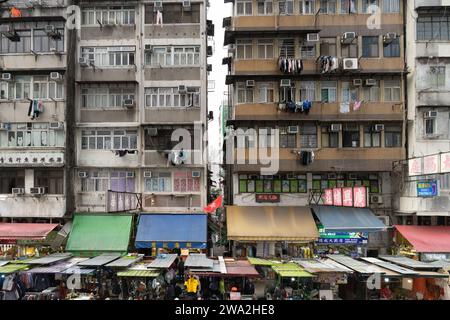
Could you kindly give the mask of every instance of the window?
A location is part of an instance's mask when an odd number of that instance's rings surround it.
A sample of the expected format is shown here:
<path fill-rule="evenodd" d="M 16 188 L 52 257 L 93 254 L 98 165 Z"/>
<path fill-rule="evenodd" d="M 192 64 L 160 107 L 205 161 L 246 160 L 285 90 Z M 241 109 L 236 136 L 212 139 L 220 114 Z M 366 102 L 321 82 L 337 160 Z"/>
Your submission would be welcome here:
<path fill-rule="evenodd" d="M 444 14 L 440 13 L 438 14 L 427 15 L 425 16 L 419 14 L 416 24 L 417 34 L 417 40 L 450 40 L 450 17 L 449 13 Z"/>
<path fill-rule="evenodd" d="M 336 38 L 321 38 L 320 51 L 322 56 L 337 56 L 336 42 Z"/>
<path fill-rule="evenodd" d="M 364 125 L 364 147 L 381 147 L 381 132 L 377 132 L 373 130 L 374 127 L 370 125 L 366 125 L 365 127 Z"/>
<path fill-rule="evenodd" d="M 297 144 L 297 134 L 292 134 L 288 132 L 288 128 L 286 127 L 281 127 L 280 129 L 279 127 L 280 137 L 280 147 L 283 148 L 296 148 Z"/>
<path fill-rule="evenodd" d="M 237 97 L 238 103 L 253 103 L 253 88 L 248 88 L 246 87 L 246 83 L 237 83 Z"/>
<path fill-rule="evenodd" d="M 273 143 L 275 139 L 274 140 L 273 130 L 275 129 L 269 128 L 258 128 L 258 142 L 259 148 L 270 148 L 272 147 L 274 143 Z"/>
<path fill-rule="evenodd" d="M 379 7 L 378 0 L 362 0 L 362 13 L 367 14 L 373 14 L 376 9 L 377 8 Z"/>
<path fill-rule="evenodd" d="M 271 1 L 267 1 L 261 2 L 263 1 L 258 1 L 258 15 L 269 15 L 273 14 L 273 2 Z"/>
<path fill-rule="evenodd" d="M 428 75 L 429 77 L 429 86 L 433 88 L 444 88 L 446 83 L 446 67 L 444 66 L 430 66 Z"/>
<path fill-rule="evenodd" d="M 401 125 L 392 125 L 388 126 L 385 126 L 385 147 L 387 148 L 400 147 L 402 146 L 402 129 Z"/>
<path fill-rule="evenodd" d="M 425 135 L 433 135 L 437 133 L 436 122 L 436 118 L 432 118 L 424 117 L 425 126 L 424 127 L 425 131 Z"/>
<path fill-rule="evenodd" d="M 146 52 L 146 64 L 154 66 L 190 66 L 199 65 L 200 61 L 200 46 L 190 46 L 182 47 L 176 46 L 178 47 L 154 47 L 151 52 Z"/>
<path fill-rule="evenodd" d="M 111 171 L 110 174 L 110 189 L 111 191 L 122 192 L 135 192 L 135 182 L 134 171 L 132 176 L 128 176 L 127 172 L 125 171 Z"/>
<path fill-rule="evenodd" d="M 177 88 L 145 88 L 145 105 L 148 109 L 148 107 L 189 107 L 199 107 L 200 103 L 200 99 L 199 88 L 189 88 L 189 92 L 183 93 L 179 93 Z"/>
<path fill-rule="evenodd" d="M 18 75 L 14 77 L 13 81 L 7 82 L 0 82 L 1 94 L 1 99 L 6 100 L 24 100 L 29 98 L 32 99 L 46 100 L 51 99 L 64 99 L 64 87 L 62 82 L 51 81 L 48 76 L 20 76 Z"/>
<path fill-rule="evenodd" d="M 47 35 L 43 29 L 33 29 L 33 51 L 38 52 L 49 52 L 55 49 L 59 52 L 64 52 L 64 28 L 58 28 L 57 31 L 61 36 L 57 39 L 52 38 Z"/>
<path fill-rule="evenodd" d="M 279 13 L 285 15 L 292 15 L 294 12 L 294 1 L 292 0 L 281 0 L 279 3 Z"/>
<path fill-rule="evenodd" d="M 88 177 L 81 179 L 81 192 L 105 192 L 109 190 L 119 192 L 135 192 L 135 179 L 134 175 L 129 177 L 126 171 L 117 171 L 100 170 L 96 171 L 88 171 Z"/>
<path fill-rule="evenodd" d="M 44 187 L 47 194 L 64 194 L 64 170 L 34 170 L 34 187 Z"/>
<path fill-rule="evenodd" d="M 337 82 L 335 81 L 322 81 L 321 84 L 321 101 L 325 103 L 330 103 L 337 102 Z"/>
<path fill-rule="evenodd" d="M 301 143 L 301 147 L 304 148 L 317 148 L 317 129 L 315 125 L 313 124 L 305 124 L 301 126 L 300 125 Z"/>
<path fill-rule="evenodd" d="M 341 102 L 348 103 L 352 103 L 358 100 L 358 89 L 355 87 L 349 82 L 342 82 L 341 85 L 342 86 L 341 91 Z"/>
<path fill-rule="evenodd" d="M 183 9 L 181 1 L 177 3 L 168 3 L 164 0 L 163 21 L 164 25 L 171 24 L 196 24 L 200 23 L 200 4 L 191 2 L 191 9 L 187 11 Z M 150 1 L 150 4 L 145 4 L 145 24 L 156 24 L 157 20 L 157 12 L 154 11 L 153 1 Z"/>
<path fill-rule="evenodd" d="M 384 44 L 383 49 L 384 53 L 384 57 L 400 57 L 400 40 L 398 37 L 391 42 L 387 44 Z"/>
<path fill-rule="evenodd" d="M 273 83 L 258 83 L 259 103 L 273 103 L 274 101 L 274 87 Z"/>
<path fill-rule="evenodd" d="M 341 44 L 341 54 L 343 58 L 358 58 L 358 47 L 357 43 L 351 43 L 349 44 Z"/>
<path fill-rule="evenodd" d="M 296 100 L 295 89 L 295 83 L 293 82 L 291 82 L 291 87 L 280 87 L 279 90 L 279 96 L 280 102 L 286 103 L 287 102 Z"/>
<path fill-rule="evenodd" d="M 258 58 L 261 59 L 273 59 L 274 57 L 274 45 L 273 40 L 269 39 L 260 39 L 257 44 L 258 52 Z"/>
<path fill-rule="evenodd" d="M 329 130 L 329 126 L 327 126 L 321 128 L 321 147 L 324 148 L 338 148 L 339 146 L 339 133 L 337 132 L 332 132 Z"/>
<path fill-rule="evenodd" d="M 343 127 L 342 135 L 343 143 L 343 147 L 346 148 L 359 148 L 360 146 L 360 137 L 359 126 L 356 124 L 345 124 Z"/>
<path fill-rule="evenodd" d="M 399 13 L 400 11 L 400 0 L 383 0 L 383 12 L 386 13 Z"/>
<path fill-rule="evenodd" d="M 401 99 L 401 93 L 400 80 L 385 80 L 384 83 L 384 100 L 388 102 L 389 101 L 395 102 L 396 101 L 400 101 Z"/>
<path fill-rule="evenodd" d="M 321 0 L 320 3 L 320 12 L 324 14 L 336 14 L 336 0 Z"/>
<path fill-rule="evenodd" d="M 379 42 L 379 37 L 377 36 L 363 36 L 362 40 L 362 44 L 363 48 L 362 57 L 369 58 L 379 57 L 379 45 L 378 40 Z"/>
<path fill-rule="evenodd" d="M 245 148 L 247 149 L 256 147 L 257 136 L 257 132 L 255 129 L 251 128 L 238 128 L 241 129 L 236 132 L 236 137 L 237 145 L 236 143 L 237 148 Z"/>
<path fill-rule="evenodd" d="M 152 172 L 152 177 L 150 178 L 145 178 L 144 185 L 145 183 L 145 192 L 172 192 L 172 176 L 170 172 Z"/>
<path fill-rule="evenodd" d="M 86 109 L 111 108 L 123 108 L 123 103 L 125 99 L 135 99 L 135 87 L 120 87 L 98 86 L 86 86 L 81 88 L 81 107 Z"/>
<path fill-rule="evenodd" d="M 105 128 L 105 129 L 92 129 L 82 131 L 82 149 L 85 150 L 137 150 L 137 130 L 127 129 L 115 129 L 113 130 Z"/>
<path fill-rule="evenodd" d="M 266 192 L 273 193 L 307 193 L 307 180 L 305 175 L 290 175 L 282 174 L 284 175 L 270 176 L 248 175 L 239 175 L 239 193 L 262 193 Z"/>
<path fill-rule="evenodd" d="M 2 148 L 3 147 L 63 147 L 65 143 L 65 135 L 63 130 L 55 130 L 49 129 L 49 123 L 13 123 L 8 131 L 0 131 L 0 140 Z"/>
<path fill-rule="evenodd" d="M 236 3 L 236 14 L 239 15 L 252 15 L 252 0 L 237 0 Z"/>
<path fill-rule="evenodd" d="M 194 150 L 195 144 L 195 135 L 194 131 L 192 127 L 186 127 L 166 126 L 164 127 L 157 127 L 157 135 L 153 136 L 149 135 L 147 129 L 145 136 L 145 150 L 167 151 L 171 151 L 175 146 L 182 142 L 182 138 L 177 141 L 172 141 L 172 135 L 176 129 L 183 129 L 188 130 L 191 138 L 191 150 Z"/>
<path fill-rule="evenodd" d="M 343 14 L 357 13 L 357 0 L 340 0 L 341 6 L 340 13 Z"/>
<path fill-rule="evenodd" d="M 295 57 L 295 52 L 294 39 L 283 39 L 279 40 L 279 47 L 280 51 L 279 55 L 286 58 L 289 57 Z"/>
<path fill-rule="evenodd" d="M 26 171 L 18 169 L 10 168 L 9 169 L 0 171 L 0 194 L 12 194 L 12 188 L 24 188 L 25 186 L 25 172 Z"/>
<path fill-rule="evenodd" d="M 302 59 L 316 59 L 316 47 L 315 45 L 301 44 L 300 47 L 300 55 Z"/>
<path fill-rule="evenodd" d="M 315 10 L 315 0 L 301 0 L 299 6 L 300 4 L 300 14 L 309 15 L 313 15 L 316 13 Z"/>
<path fill-rule="evenodd" d="M 300 82 L 300 101 L 304 101 L 307 100 L 312 101 L 316 101 L 315 94 L 315 82 L 313 81 L 304 81 Z"/>
<path fill-rule="evenodd" d="M 193 178 L 192 175 L 192 171 L 186 170 L 184 171 L 175 171 L 174 174 L 173 186 L 174 192 L 200 192 L 200 178 Z"/>
<path fill-rule="evenodd" d="M 99 23 L 106 24 L 131 25 L 135 24 L 135 8 L 131 6 L 104 6 L 100 7 L 89 7 L 83 8 L 82 13 L 82 25 L 98 25 Z"/>
<path fill-rule="evenodd" d="M 237 59 L 252 59 L 252 40 L 237 40 L 236 43 Z"/>
<path fill-rule="evenodd" d="M 131 66 L 135 64 L 135 47 L 82 47 L 81 50 L 81 56 L 85 57 L 89 62 L 94 64 L 97 67 L 127 67 Z"/>
<path fill-rule="evenodd" d="M 373 86 L 365 86 L 363 90 L 364 90 L 364 100 L 368 102 L 379 102 L 380 100 L 380 90 L 379 81 L 377 80 L 375 85 Z"/>
<path fill-rule="evenodd" d="M 4 54 L 11 53 L 25 53 L 31 51 L 31 30 L 16 30 L 18 38 L 14 39 L 19 41 L 12 41 L 2 34 L 0 37 L 1 41 L 0 42 L 0 53 Z"/>

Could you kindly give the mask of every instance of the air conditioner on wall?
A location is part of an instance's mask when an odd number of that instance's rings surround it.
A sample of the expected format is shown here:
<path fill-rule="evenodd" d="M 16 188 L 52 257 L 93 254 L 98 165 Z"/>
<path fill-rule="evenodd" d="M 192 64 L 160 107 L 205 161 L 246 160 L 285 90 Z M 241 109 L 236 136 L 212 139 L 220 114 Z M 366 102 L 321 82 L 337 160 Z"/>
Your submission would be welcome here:
<path fill-rule="evenodd" d="M 179 85 L 178 88 L 178 93 L 182 94 L 186 94 L 187 92 L 187 87 L 184 85 Z"/>
<path fill-rule="evenodd" d="M 129 178 L 134 178 L 135 176 L 135 172 L 131 171 L 127 171 L 129 172 L 126 172 L 126 177 Z"/>
<path fill-rule="evenodd" d="M 382 204 L 383 202 L 383 198 L 381 196 L 377 195 L 371 195 L 370 198 L 370 203 L 373 204 Z"/>
<path fill-rule="evenodd" d="M 375 86 L 377 83 L 375 79 L 366 79 L 365 84 L 367 86 Z"/>
<path fill-rule="evenodd" d="M 41 195 L 45 194 L 45 188 L 43 187 L 32 187 L 34 188 L 30 188 L 30 193 L 34 195 Z"/>
<path fill-rule="evenodd" d="M 87 178 L 88 176 L 88 172 L 84 171 L 79 171 L 78 173 L 78 177 L 81 178 Z"/>
<path fill-rule="evenodd" d="M 351 172 L 348 176 L 348 179 L 351 180 L 357 180 L 357 178 L 358 178 L 356 174 L 352 173 Z"/>
<path fill-rule="evenodd" d="M 356 38 L 356 32 L 345 32 L 341 38 L 341 43 L 345 44 L 349 44 L 353 42 Z"/>
<path fill-rule="evenodd" d="M 63 80 L 63 76 L 58 72 L 51 72 L 50 75 L 50 79 L 54 81 L 61 81 Z"/>
<path fill-rule="evenodd" d="M 78 61 L 79 65 L 82 67 L 88 67 L 89 65 L 89 63 L 86 57 L 80 57 Z"/>
<path fill-rule="evenodd" d="M 331 124 L 329 128 L 329 131 L 332 132 L 337 132 L 341 131 L 342 127 L 342 125 L 340 124 Z"/>
<path fill-rule="evenodd" d="M 151 178 L 152 176 L 152 172 L 150 171 L 145 171 L 144 173 L 144 177 L 147 178 Z"/>
<path fill-rule="evenodd" d="M 343 59 L 343 70 L 358 70 L 358 59 L 356 58 L 345 58 L 347 59 Z"/>
<path fill-rule="evenodd" d="M 251 88 L 255 86 L 255 81 L 253 80 L 246 80 L 246 86 L 247 88 Z"/>
<path fill-rule="evenodd" d="M 182 5 L 183 10 L 186 11 L 191 11 L 192 7 L 191 9 L 191 1 L 189 0 L 183 0 Z"/>
<path fill-rule="evenodd" d="M 10 73 L 2 73 L 1 78 L 2 81 L 11 81 L 12 79 L 12 74 Z"/>
<path fill-rule="evenodd" d="M 51 122 L 49 126 L 50 129 L 57 130 L 63 130 L 64 128 L 64 122 Z"/>
<path fill-rule="evenodd" d="M 397 33 L 388 33 L 383 36 L 383 42 L 387 44 L 390 43 L 397 38 Z"/>
<path fill-rule="evenodd" d="M 363 82 L 362 79 L 353 79 L 353 86 L 362 86 Z"/>
<path fill-rule="evenodd" d="M 123 107 L 130 109 L 135 107 L 135 100 L 133 99 L 124 99 L 123 102 Z"/>
<path fill-rule="evenodd" d="M 376 132 L 380 132 L 384 130 L 384 124 L 375 124 L 373 127 L 373 131 Z"/>
<path fill-rule="evenodd" d="M 288 126 L 288 128 L 287 132 L 290 134 L 296 134 L 300 131 L 299 130 L 298 126 Z"/>
<path fill-rule="evenodd" d="M 289 79 L 282 79 L 280 83 L 280 87 L 291 87 L 291 80 Z"/>
<path fill-rule="evenodd" d="M 424 117 L 427 118 L 436 118 L 438 114 L 438 112 L 436 111 L 427 111 L 426 113 L 425 111 Z"/>
<path fill-rule="evenodd" d="M 321 39 L 320 38 L 318 33 L 309 33 L 311 34 L 307 34 L 307 42 L 317 42 Z"/>
<path fill-rule="evenodd" d="M 159 11 L 163 11 L 163 2 L 161 1 L 154 1 L 154 12 Z"/>
<path fill-rule="evenodd" d="M 192 171 L 192 178 L 200 178 L 201 174 L 201 171 Z"/>
<path fill-rule="evenodd" d="M 25 194 L 25 188 L 12 188 L 12 194 L 15 195 L 21 195 Z"/>

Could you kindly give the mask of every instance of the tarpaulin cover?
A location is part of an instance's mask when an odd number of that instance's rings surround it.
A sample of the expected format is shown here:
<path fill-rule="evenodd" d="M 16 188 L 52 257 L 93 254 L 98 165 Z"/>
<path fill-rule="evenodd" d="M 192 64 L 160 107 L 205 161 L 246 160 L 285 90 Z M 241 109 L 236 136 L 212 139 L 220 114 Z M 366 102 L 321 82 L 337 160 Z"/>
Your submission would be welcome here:
<path fill-rule="evenodd" d="M 177 248 L 196 248 L 205 249 L 207 245 L 207 215 L 203 214 L 144 214 L 139 216 L 139 221 L 135 245 L 136 248 L 141 249 L 156 247 Z"/>
<path fill-rule="evenodd" d="M 383 223 L 370 209 L 360 208 L 325 206 L 314 206 L 313 210 L 315 214 L 320 221 L 327 232 L 378 232 L 386 229 L 386 227 Z"/>
<path fill-rule="evenodd" d="M 133 215 L 126 215 L 78 214 L 74 216 L 72 229 L 67 242 L 66 251 L 83 255 L 93 256 L 101 253 L 112 252 L 126 253 L 128 248 L 132 223 Z"/>
<path fill-rule="evenodd" d="M 422 226 L 396 225 L 395 227 L 398 232 L 412 245 L 417 252 L 426 253 L 450 253 L 450 226 Z"/>
<path fill-rule="evenodd" d="M 48 234 L 54 229 L 58 226 L 58 224 L 36 223 L 0 223 L 0 240 L 40 240 L 45 239 Z"/>

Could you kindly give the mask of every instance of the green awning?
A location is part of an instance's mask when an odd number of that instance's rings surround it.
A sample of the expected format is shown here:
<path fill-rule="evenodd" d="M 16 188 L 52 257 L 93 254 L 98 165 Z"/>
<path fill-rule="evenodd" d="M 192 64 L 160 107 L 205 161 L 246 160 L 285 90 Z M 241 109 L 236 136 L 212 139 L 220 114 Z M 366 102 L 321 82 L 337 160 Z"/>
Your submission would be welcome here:
<path fill-rule="evenodd" d="M 275 264 L 274 262 L 269 260 L 258 258 L 251 257 L 247 257 L 248 260 L 252 265 L 257 266 L 271 266 Z"/>
<path fill-rule="evenodd" d="M 285 264 L 277 264 L 272 266 L 272 268 L 276 274 L 277 274 L 281 277 L 289 277 L 300 278 L 315 277 L 312 274 L 299 267 L 300 266 L 294 263 L 287 263 Z"/>
<path fill-rule="evenodd" d="M 117 273 L 117 276 L 120 277 L 158 277 L 160 274 L 160 272 L 156 270 L 129 270 L 131 269 L 123 271 Z"/>
<path fill-rule="evenodd" d="M 83 256 L 92 256 L 111 252 L 125 254 L 128 249 L 132 224 L 133 215 L 116 215 L 94 214 L 76 214 L 73 220 L 73 226 L 67 242 L 66 251 L 70 252 L 76 255 Z"/>
<path fill-rule="evenodd" d="M 24 270 L 26 270 L 30 267 L 28 265 L 24 264 L 7 264 L 7 265 L 0 267 L 0 274 L 9 274 Z"/>

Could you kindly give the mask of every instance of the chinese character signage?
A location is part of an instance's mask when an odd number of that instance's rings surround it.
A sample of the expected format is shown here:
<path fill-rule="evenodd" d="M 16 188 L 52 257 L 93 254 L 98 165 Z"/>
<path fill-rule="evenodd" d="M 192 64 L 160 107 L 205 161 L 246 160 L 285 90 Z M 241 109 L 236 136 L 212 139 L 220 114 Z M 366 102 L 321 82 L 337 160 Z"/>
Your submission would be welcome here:
<path fill-rule="evenodd" d="M 17 167 L 24 166 L 43 166 L 60 167 L 64 166 L 64 153 L 61 152 L 47 153 L 21 152 L 0 152 L 0 166 L 13 166 Z"/>
<path fill-rule="evenodd" d="M 429 175 L 443 173 L 450 173 L 450 152 L 444 153 L 417 158 L 408 160 L 408 170 L 409 176 Z M 422 166 L 422 161 L 423 163 L 423 169 Z"/>
<path fill-rule="evenodd" d="M 347 245 L 368 244 L 368 234 L 361 232 L 326 232 L 322 225 L 318 225 L 319 233 L 319 238 L 317 242 L 319 244 L 328 244 Z"/>
<path fill-rule="evenodd" d="M 409 173 L 410 176 L 414 176 L 421 175 L 422 173 L 422 160 L 421 158 L 417 158 L 415 159 L 411 159 L 408 161 Z"/>
<path fill-rule="evenodd" d="M 278 194 L 256 194 L 256 202 L 259 203 L 279 203 L 281 200 L 280 195 Z"/>
<path fill-rule="evenodd" d="M 428 156 L 424 158 L 424 174 L 435 174 L 439 172 L 439 156 L 437 155 L 433 155 L 435 156 Z"/>
<path fill-rule="evenodd" d="M 341 188 L 325 189 L 322 197 L 324 205 L 331 206 L 338 206 L 364 208 L 368 206 L 367 187 L 349 187 L 347 188 Z"/>
<path fill-rule="evenodd" d="M 441 164 L 441 173 L 449 173 L 450 171 L 450 153 L 444 153 L 446 154 L 441 154 L 441 160 L 440 158 Z"/>
<path fill-rule="evenodd" d="M 417 184 L 417 191 L 418 197 L 433 197 L 438 195 L 438 188 L 437 181 L 433 180 L 434 181 L 418 181 Z"/>

